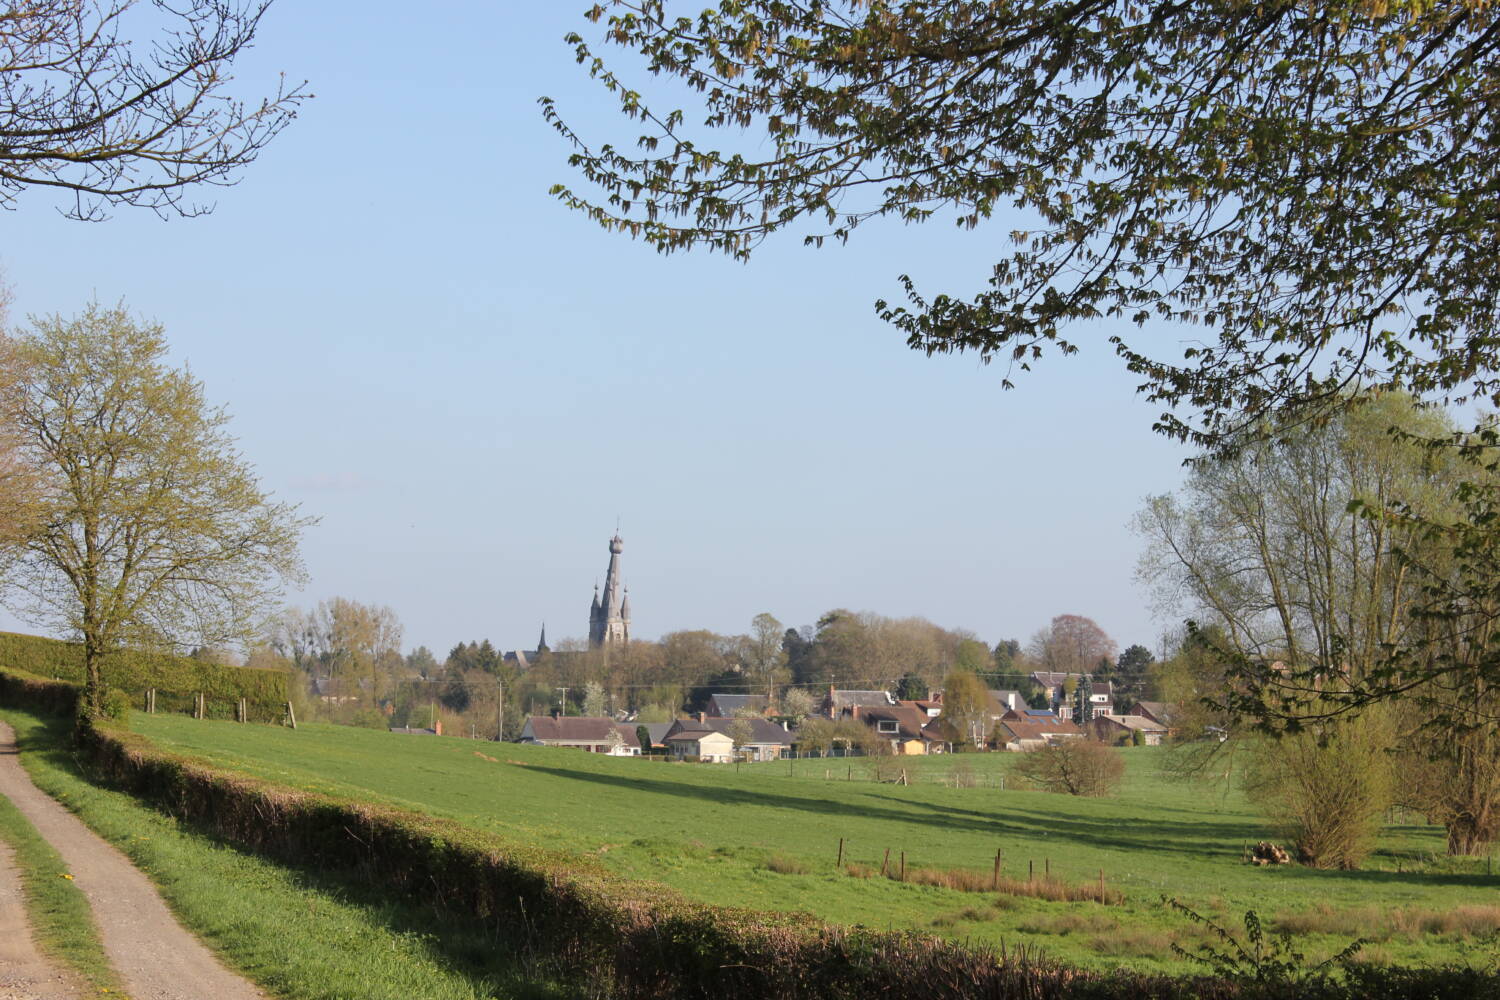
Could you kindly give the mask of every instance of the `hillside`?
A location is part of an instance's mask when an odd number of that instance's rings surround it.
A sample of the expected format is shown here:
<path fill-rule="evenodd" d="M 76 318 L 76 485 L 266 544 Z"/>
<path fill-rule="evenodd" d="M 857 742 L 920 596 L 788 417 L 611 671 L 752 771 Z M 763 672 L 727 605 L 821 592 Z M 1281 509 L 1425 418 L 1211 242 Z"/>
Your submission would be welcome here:
<path fill-rule="evenodd" d="M 514 838 L 597 856 L 621 874 L 663 882 L 705 902 L 806 910 L 832 921 L 883 928 L 919 928 L 976 941 L 1035 944 L 1072 963 L 1181 969 L 1169 944 L 1195 945 L 1203 933 L 1162 905 L 1161 896 L 1175 897 L 1221 922 L 1236 923 L 1249 908 L 1301 930 L 1332 930 L 1301 942 L 1310 955 L 1330 952 L 1360 934 L 1374 939 L 1369 958 L 1407 962 L 1456 957 L 1458 944 L 1500 922 L 1500 912 L 1485 905 L 1500 881 L 1477 871 L 1450 870 L 1437 829 L 1413 825 L 1390 828 L 1370 871 L 1348 872 L 1253 868 L 1241 862 L 1244 846 L 1268 833 L 1237 793 L 1167 781 L 1159 772 L 1161 750 L 1129 749 L 1126 784 L 1114 800 L 1083 800 L 993 787 L 1014 759 L 1001 754 L 919 760 L 910 786 L 872 783 L 859 762 L 817 761 L 734 767 L 661 763 L 453 738 L 409 737 L 341 727 L 305 726 L 298 731 L 137 714 L 134 727 L 169 748 L 295 786 L 418 809 Z M 1126 894 L 1126 905 L 1106 907 L 968 892 L 837 873 L 834 862 L 842 836 L 846 859 L 878 872 L 886 847 L 914 873 L 918 868 L 965 869 L 988 876 L 999 849 L 1007 875 L 1026 877 L 1028 862 L 1069 882 L 1105 882 Z M 973 769 L 982 787 L 947 787 L 935 781 L 956 765 Z"/>

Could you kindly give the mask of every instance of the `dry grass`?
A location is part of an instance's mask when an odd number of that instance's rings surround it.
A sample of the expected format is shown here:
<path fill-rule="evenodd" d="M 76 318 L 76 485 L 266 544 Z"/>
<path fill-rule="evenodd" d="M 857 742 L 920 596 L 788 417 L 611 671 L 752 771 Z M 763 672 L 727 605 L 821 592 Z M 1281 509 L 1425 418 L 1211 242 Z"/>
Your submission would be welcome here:
<path fill-rule="evenodd" d="M 940 928 L 952 927 L 961 922 L 984 922 L 996 919 L 996 913 L 975 907 L 967 907 L 954 912 L 940 915 L 932 920 L 932 926 Z"/>
<path fill-rule="evenodd" d="M 810 873 L 811 867 L 806 861 L 777 852 L 770 855 L 766 860 L 764 866 L 767 870 L 781 874 L 804 875 Z"/>
<path fill-rule="evenodd" d="M 1415 939 L 1424 936 L 1439 936 L 1467 939 L 1500 931 L 1500 905 L 1468 905 L 1439 910 L 1410 907 L 1389 909 L 1373 906 L 1339 909 L 1323 904 L 1306 910 L 1281 912 L 1275 916 L 1273 929 L 1297 935 L 1327 934 L 1345 937 L 1361 937 L 1375 941 L 1385 941 L 1394 938 Z"/>
<path fill-rule="evenodd" d="M 1098 902 L 1107 905 L 1124 905 L 1124 894 L 1096 881 L 1070 883 L 1053 876 L 1034 879 L 1015 879 L 971 869 L 907 868 L 904 874 L 896 864 L 891 864 L 885 876 L 896 881 L 944 888 L 962 892 L 991 893 L 1060 902 Z M 853 877 L 867 879 L 881 873 L 875 868 L 857 863 L 845 865 L 845 873 Z"/>

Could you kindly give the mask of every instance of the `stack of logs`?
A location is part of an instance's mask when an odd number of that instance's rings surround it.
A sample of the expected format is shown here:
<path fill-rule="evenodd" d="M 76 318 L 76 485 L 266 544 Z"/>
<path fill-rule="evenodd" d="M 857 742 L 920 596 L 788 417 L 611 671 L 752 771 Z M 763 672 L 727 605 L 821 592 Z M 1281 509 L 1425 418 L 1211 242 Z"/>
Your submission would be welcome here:
<path fill-rule="evenodd" d="M 1255 844 L 1250 853 L 1250 863 L 1259 866 L 1288 864 L 1291 860 L 1290 856 L 1286 850 L 1279 846 L 1265 841 Z"/>

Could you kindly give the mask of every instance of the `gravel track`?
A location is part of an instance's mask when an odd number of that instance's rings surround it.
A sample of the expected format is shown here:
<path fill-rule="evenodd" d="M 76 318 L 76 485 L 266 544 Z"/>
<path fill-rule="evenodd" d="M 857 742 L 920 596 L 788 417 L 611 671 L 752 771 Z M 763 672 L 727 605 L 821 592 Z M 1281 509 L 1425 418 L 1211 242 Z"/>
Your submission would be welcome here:
<path fill-rule="evenodd" d="M 74 1000 L 82 995 L 75 982 L 65 976 L 36 950 L 27 922 L 19 872 L 9 845 L 0 843 L 0 1000 Z"/>
<path fill-rule="evenodd" d="M 179 924 L 149 880 L 122 853 L 88 829 L 78 818 L 34 786 L 20 765 L 13 730 L 0 721 L 0 789 L 62 857 L 91 905 L 105 951 L 134 1000 L 264 1000 L 264 995 L 242 977 L 227 970 L 202 943 Z M 5 924 L 0 919 L 0 962 L 4 961 Z M 0 1000 L 7 1000 L 4 973 L 0 970 Z M 51 995 L 38 992 L 37 997 L 52 1000 Z"/>

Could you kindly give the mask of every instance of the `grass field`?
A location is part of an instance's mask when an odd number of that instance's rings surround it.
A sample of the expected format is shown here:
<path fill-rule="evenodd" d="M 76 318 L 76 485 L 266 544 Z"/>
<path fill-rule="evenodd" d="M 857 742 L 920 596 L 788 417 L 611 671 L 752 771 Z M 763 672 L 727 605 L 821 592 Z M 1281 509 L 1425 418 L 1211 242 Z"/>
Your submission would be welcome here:
<path fill-rule="evenodd" d="M 829 921 L 878 928 L 916 928 L 977 942 L 1037 945 L 1057 959 L 1094 967 L 1114 965 L 1181 971 L 1187 964 L 1170 953 L 1174 943 L 1190 948 L 1205 940 L 1204 930 L 1162 905 L 1171 896 L 1225 925 L 1237 925 L 1249 908 L 1295 932 L 1309 957 L 1330 954 L 1360 935 L 1371 939 L 1366 959 L 1399 963 L 1489 960 L 1500 911 L 1485 861 L 1457 863 L 1443 859 L 1441 831 L 1418 825 L 1391 826 L 1368 870 L 1349 872 L 1254 868 L 1242 862 L 1243 849 L 1270 832 L 1235 791 L 1169 781 L 1160 772 L 1163 750 L 1126 749 L 1127 778 L 1117 798 L 1089 800 L 995 787 L 1015 758 L 999 754 L 913 760 L 910 786 L 870 782 L 863 761 L 808 761 L 735 767 L 655 762 L 453 738 L 411 737 L 341 727 L 305 726 L 297 731 L 137 714 L 133 728 L 179 752 L 302 788 L 379 801 L 451 818 L 505 837 L 595 856 L 622 874 L 663 883 L 706 902 L 809 911 Z M 905 851 L 907 869 L 967 869 L 985 882 L 1000 851 L 1006 876 L 1026 878 L 1029 863 L 1063 881 L 1095 884 L 1102 870 L 1108 888 L 1125 893 L 1124 905 L 1052 901 L 899 882 L 875 876 L 889 847 L 894 868 Z M 982 787 L 947 787 L 938 780 L 953 766 L 973 770 Z M 846 860 L 868 877 L 848 875 L 834 864 L 843 837 Z"/>

